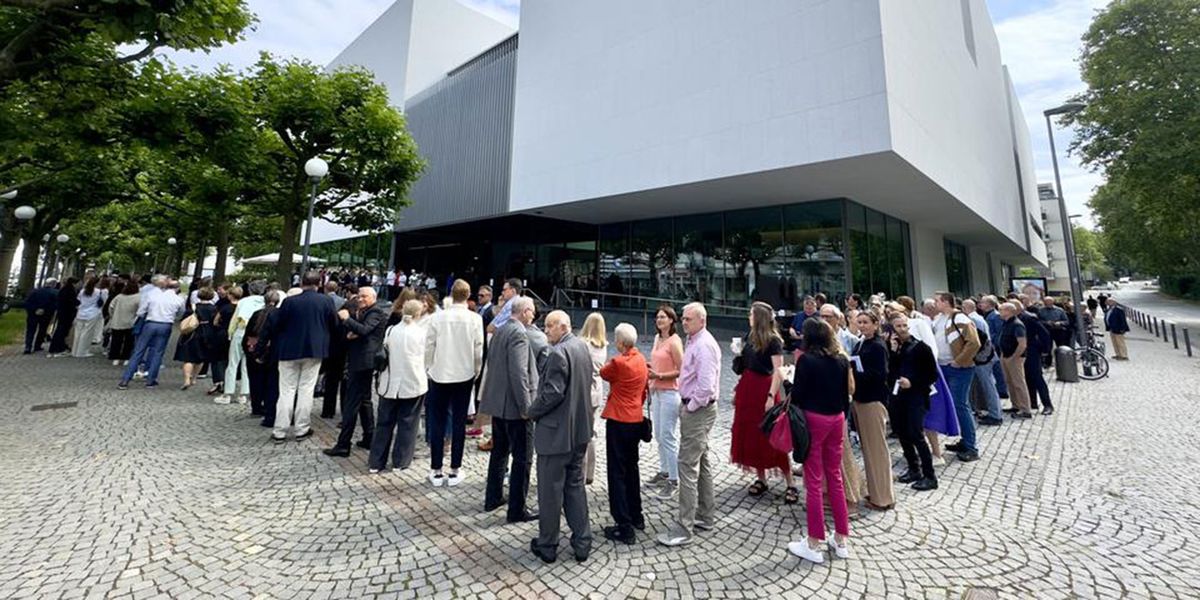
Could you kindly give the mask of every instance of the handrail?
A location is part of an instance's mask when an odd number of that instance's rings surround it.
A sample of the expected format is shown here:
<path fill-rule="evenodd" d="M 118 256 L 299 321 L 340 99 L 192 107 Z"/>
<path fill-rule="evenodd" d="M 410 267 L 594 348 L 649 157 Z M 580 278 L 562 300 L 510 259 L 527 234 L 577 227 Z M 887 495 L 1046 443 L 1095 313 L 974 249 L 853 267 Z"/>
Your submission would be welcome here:
<path fill-rule="evenodd" d="M 570 288 L 555 288 L 555 294 L 563 293 L 568 294 L 572 293 L 633 300 L 645 300 L 674 305 L 681 303 L 691 302 L 691 300 L 685 300 L 657 297 L 626 294 L 620 294 L 608 292 L 600 292 L 592 290 L 585 290 Z M 734 311 L 744 311 L 748 310 L 749 306 L 733 306 L 708 303 L 704 303 L 705 309 L 724 309 Z"/>

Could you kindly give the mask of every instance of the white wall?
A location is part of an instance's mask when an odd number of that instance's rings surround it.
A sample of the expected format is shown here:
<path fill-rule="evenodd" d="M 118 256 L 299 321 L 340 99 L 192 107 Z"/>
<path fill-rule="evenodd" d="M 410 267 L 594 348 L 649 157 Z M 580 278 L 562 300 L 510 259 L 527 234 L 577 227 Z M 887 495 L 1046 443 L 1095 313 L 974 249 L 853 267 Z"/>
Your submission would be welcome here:
<path fill-rule="evenodd" d="M 364 67 L 373 72 L 377 81 L 386 87 L 393 105 L 402 108 L 406 88 L 408 51 L 412 18 L 413 0 L 398 0 L 389 8 L 345 49 L 326 66 L 331 71 L 340 67 L 353 66 Z"/>
<path fill-rule="evenodd" d="M 724 1 L 686 2 L 523 0 L 521 10 L 521 31 L 515 107 L 512 209 L 521 210 L 884 151 L 889 145 L 878 0 L 760 0 L 752 5 Z"/>
<path fill-rule="evenodd" d="M 1006 87 L 1008 91 L 1008 103 L 1020 173 L 1020 185 L 1025 199 L 1026 215 L 1025 226 L 1027 230 L 1029 242 L 1027 252 L 1037 263 L 1046 264 L 1047 250 L 1045 242 L 1031 223 L 1041 222 L 1041 214 L 1035 167 L 1029 129 L 1012 80 L 1006 67 L 1005 72 Z"/>
<path fill-rule="evenodd" d="M 1022 249 L 1026 246 L 1025 226 L 1020 206 L 1008 107 L 1008 91 L 1001 64 L 998 43 L 984 0 L 969 0 L 975 60 L 969 52 L 959 0 L 879 0 L 892 142 L 895 151 Z"/>

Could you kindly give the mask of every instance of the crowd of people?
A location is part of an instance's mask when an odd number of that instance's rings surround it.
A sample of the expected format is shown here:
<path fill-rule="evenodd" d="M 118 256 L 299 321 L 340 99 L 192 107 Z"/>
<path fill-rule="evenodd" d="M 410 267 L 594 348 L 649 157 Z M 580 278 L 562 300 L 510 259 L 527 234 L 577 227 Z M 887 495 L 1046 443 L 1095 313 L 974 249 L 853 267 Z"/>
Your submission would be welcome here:
<path fill-rule="evenodd" d="M 707 311 L 702 303 L 658 307 L 648 357 L 639 348 L 639 331 L 627 322 L 609 329 L 600 313 L 589 314 L 577 334 L 566 311 L 549 311 L 538 328 L 536 307 L 518 279 L 505 280 L 497 296 L 490 287 L 452 278 L 442 300 L 435 282 L 397 284 L 390 311 L 379 303 L 379 290 L 393 282 L 346 280 L 338 272 L 307 272 L 288 290 L 259 281 L 236 285 L 194 280 L 185 295 L 176 279 L 163 275 L 86 275 L 84 280 L 47 281 L 27 298 L 26 354 L 41 351 L 48 336 L 50 356 L 88 357 L 99 346 L 122 372 L 117 388 L 125 391 L 135 378 L 156 389 L 168 342 L 178 329 L 174 360 L 182 365 L 184 391 L 211 375 L 210 393 L 218 404 L 245 403 L 278 444 L 310 437 L 314 397 L 322 396 L 321 417 L 340 417 L 338 437 L 325 455 L 348 457 L 356 446 L 367 451 L 370 474 L 411 468 L 422 427 L 430 452 L 427 480 L 432 487 L 458 487 L 468 476 L 462 466 L 469 426 L 478 436 L 490 420 L 491 438 L 479 446 L 490 453 L 482 507 L 489 512 L 505 506 L 509 523 L 538 521 L 539 532 L 529 550 L 546 563 L 558 559 L 560 515 L 566 515 L 574 559 L 587 560 L 593 541 L 586 492 L 595 475 L 596 418 L 603 419 L 610 523 L 601 530 L 605 539 L 632 545 L 646 528 L 642 497 L 678 503 L 670 527 L 653 538 L 665 546 L 684 546 L 717 524 L 713 484 L 715 454 L 710 442 L 721 394 L 722 349 L 709 329 Z M 848 296 L 843 309 L 819 294 L 809 297 L 787 327 L 778 326 L 773 306 L 756 301 L 748 309 L 746 333 L 729 342 L 736 383 L 728 460 L 748 474 L 747 495 L 763 497 L 774 479 L 783 479 L 782 502 L 806 506 L 806 538 L 787 545 L 790 552 L 814 563 L 850 556 L 850 521 L 864 509 L 883 511 L 894 509 L 896 482 L 921 492 L 936 490 L 947 450 L 964 463 L 981 459 L 976 427 L 1001 425 L 1006 411 L 1019 420 L 1055 412 L 1043 370 L 1055 344 L 1071 344 L 1071 303 L 1017 294 L 960 299 L 941 291 L 926 299 Z M 809 443 L 803 456 L 782 448 L 763 433 L 765 415 L 782 404 L 802 410 Z M 1087 307 L 1087 322 L 1100 306 L 1118 358 L 1126 358 L 1123 334 L 1129 330 L 1122 307 L 1103 297 Z M 638 469 L 642 442 L 656 451 L 658 470 L 644 481 Z M 898 440 L 906 469 L 894 474 L 888 437 Z M 529 506 L 531 474 L 537 468 L 537 512 Z M 834 535 L 826 535 L 825 507 L 832 512 Z M 861 447 L 862 467 L 850 448 Z M 943 446 L 943 435 L 959 439 Z"/>

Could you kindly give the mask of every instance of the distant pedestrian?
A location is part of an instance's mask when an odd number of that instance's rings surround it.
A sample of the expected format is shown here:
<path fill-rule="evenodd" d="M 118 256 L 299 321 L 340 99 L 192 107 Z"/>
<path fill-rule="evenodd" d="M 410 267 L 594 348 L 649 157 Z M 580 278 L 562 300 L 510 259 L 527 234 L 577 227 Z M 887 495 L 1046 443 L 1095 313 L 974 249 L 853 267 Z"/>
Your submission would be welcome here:
<path fill-rule="evenodd" d="M 1043 367 L 1047 365 L 1046 355 L 1051 354 L 1054 350 L 1052 335 L 1038 315 L 1031 298 L 1021 297 L 1026 309 L 1017 316 L 1025 326 L 1028 340 L 1025 357 L 1025 380 L 1029 391 L 1031 410 L 1038 410 L 1040 401 L 1043 415 L 1053 414 L 1053 405 L 1050 397 L 1049 388 L 1044 376 Z"/>
<path fill-rule="evenodd" d="M 251 396 L 251 386 L 249 376 L 249 365 L 251 361 L 246 358 L 243 343 L 251 316 L 265 305 L 265 300 L 262 294 L 265 290 L 265 284 L 258 280 L 247 285 L 249 294 L 242 297 L 239 292 L 230 294 L 239 296 L 229 322 L 224 325 L 229 339 L 223 389 L 224 393 L 214 401 L 219 404 L 226 404 L 235 401 L 245 404 Z"/>
<path fill-rule="evenodd" d="M 211 288 L 205 287 L 197 291 L 197 298 L 193 305 L 192 316 L 199 322 L 196 328 L 180 335 L 175 354 L 175 360 L 183 362 L 183 379 L 182 390 L 188 390 L 194 383 L 199 366 L 211 361 L 213 357 L 215 321 L 217 314 L 214 300 L 216 294 Z"/>
<path fill-rule="evenodd" d="M 73 277 L 69 277 L 62 284 L 56 297 L 57 304 L 55 311 L 56 319 L 48 350 L 48 356 L 52 358 L 65 355 L 70 349 L 68 340 L 75 323 L 79 303 L 77 286 L 78 280 Z"/>
<path fill-rule="evenodd" d="M 24 354 L 30 354 L 43 351 L 43 346 L 57 309 L 57 299 L 59 292 L 57 288 L 57 279 L 50 278 L 45 280 L 41 286 L 33 290 L 25 299 L 26 317 L 26 331 L 24 341 Z"/>
<path fill-rule="evenodd" d="M 250 383 L 250 395 L 251 415 L 262 416 L 261 425 L 273 429 L 279 391 L 278 351 L 273 344 L 267 343 L 263 345 L 258 344 L 259 339 L 268 329 L 272 314 L 276 311 L 283 296 L 281 292 L 272 289 L 265 292 L 263 298 L 263 307 L 250 315 L 243 339 L 243 351 L 247 357 L 247 367 Z"/>
<path fill-rule="evenodd" d="M 146 293 L 144 300 L 139 306 L 137 319 L 144 321 L 140 332 L 136 337 L 134 351 L 118 385 L 118 389 L 127 389 L 129 382 L 137 371 L 139 364 L 143 363 L 147 364 L 146 379 L 146 388 L 153 389 L 158 387 L 158 377 L 164 354 L 172 332 L 174 324 L 183 314 L 186 299 L 171 288 L 172 281 L 166 275 L 157 275 L 152 279 L 154 288 Z"/>
<path fill-rule="evenodd" d="M 1128 360 L 1128 355 L 1125 336 L 1130 330 L 1125 311 L 1114 298 L 1107 298 L 1107 310 L 1104 320 L 1106 329 L 1109 333 L 1115 355 L 1114 359 L 1123 361 Z"/>
<path fill-rule="evenodd" d="M 588 315 L 582 328 L 579 337 L 587 344 L 592 362 L 593 368 L 593 378 L 591 394 L 592 419 L 595 423 L 597 409 L 605 402 L 604 381 L 600 374 L 600 370 L 607 361 L 607 352 L 608 346 L 605 321 L 603 315 L 597 312 L 593 312 Z M 589 440 L 585 464 L 585 483 L 590 485 L 593 481 L 595 470 L 595 436 L 594 432 Z"/>
<path fill-rule="evenodd" d="M 110 300 L 109 305 L 110 316 L 108 325 L 110 330 L 110 338 L 108 352 L 108 357 L 112 362 L 113 366 L 119 366 L 123 363 L 127 363 L 133 352 L 134 340 L 133 329 L 140 301 L 139 290 L 134 283 L 130 282 L 122 288 L 122 293 Z"/>

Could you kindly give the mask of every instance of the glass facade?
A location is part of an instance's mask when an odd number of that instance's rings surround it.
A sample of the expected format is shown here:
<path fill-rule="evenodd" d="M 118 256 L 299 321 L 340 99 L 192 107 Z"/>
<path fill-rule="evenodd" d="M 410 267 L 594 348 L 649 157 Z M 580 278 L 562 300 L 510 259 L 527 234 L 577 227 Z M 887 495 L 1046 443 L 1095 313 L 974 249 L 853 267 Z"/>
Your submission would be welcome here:
<path fill-rule="evenodd" d="M 971 284 L 969 255 L 966 246 L 945 239 L 944 244 L 945 258 L 947 273 L 947 282 L 950 292 L 960 297 L 965 297 L 970 294 Z"/>
<path fill-rule="evenodd" d="M 374 272 L 386 270 L 388 265 L 388 254 L 391 250 L 392 236 L 388 231 L 351 238 L 320 243 L 311 245 L 311 255 L 324 261 L 322 264 L 334 270 L 351 269 L 368 269 Z"/>
<path fill-rule="evenodd" d="M 700 300 L 718 313 L 738 312 L 754 300 L 766 301 L 776 308 L 795 310 L 801 307 L 804 295 L 823 293 L 832 301 L 840 303 L 851 290 L 865 294 L 883 291 L 893 298 L 910 290 L 908 224 L 845 199 L 806 203 L 604 225 L 598 227 L 598 251 L 599 292 L 647 297 L 644 302 Z"/>

